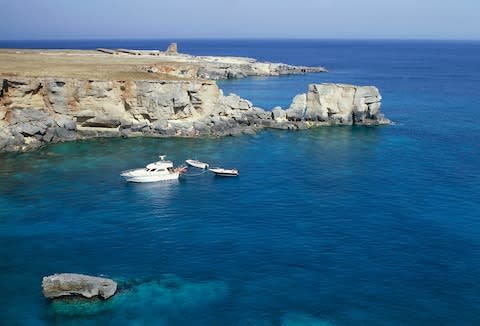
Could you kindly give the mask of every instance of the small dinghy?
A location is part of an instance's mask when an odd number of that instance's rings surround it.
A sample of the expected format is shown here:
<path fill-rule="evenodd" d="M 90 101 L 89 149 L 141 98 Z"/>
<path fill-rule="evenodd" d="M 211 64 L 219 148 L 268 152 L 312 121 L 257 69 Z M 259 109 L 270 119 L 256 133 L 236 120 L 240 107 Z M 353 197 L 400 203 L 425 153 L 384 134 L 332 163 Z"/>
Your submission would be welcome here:
<path fill-rule="evenodd" d="M 234 169 L 226 169 L 218 167 L 216 168 L 212 168 L 208 170 L 219 176 L 238 176 L 239 174 L 239 173 L 238 169 L 232 168 Z"/>
<path fill-rule="evenodd" d="M 185 162 L 189 165 L 194 167 L 196 168 L 203 169 L 207 169 L 209 168 L 209 164 L 196 160 L 191 159 L 187 159 Z"/>

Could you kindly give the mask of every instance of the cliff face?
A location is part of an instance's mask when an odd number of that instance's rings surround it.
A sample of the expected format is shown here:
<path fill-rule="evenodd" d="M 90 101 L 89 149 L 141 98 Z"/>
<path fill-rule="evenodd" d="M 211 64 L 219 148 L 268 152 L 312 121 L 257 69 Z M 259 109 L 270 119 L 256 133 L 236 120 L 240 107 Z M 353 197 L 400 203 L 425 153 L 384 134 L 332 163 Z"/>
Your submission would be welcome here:
<path fill-rule="evenodd" d="M 383 117 L 379 112 L 381 104 L 381 96 L 377 88 L 373 86 L 359 86 L 343 84 L 309 84 L 308 93 L 297 95 L 289 109 L 285 112 L 288 120 L 326 121 L 332 124 L 348 125 L 351 124 L 369 124 L 382 123 Z"/>
<path fill-rule="evenodd" d="M 310 85 L 308 93 L 297 96 L 288 110 L 276 109 L 271 112 L 256 108 L 250 102 L 232 94 L 225 97 L 214 81 L 166 81 L 150 80 L 116 81 L 83 80 L 59 78 L 15 78 L 5 78 L 0 84 L 0 151 L 19 151 L 31 149 L 50 142 L 98 137 L 133 136 L 141 135 L 194 137 L 199 136 L 219 136 L 253 132 L 264 127 L 288 129 L 297 129 L 324 125 L 347 124 L 383 124 L 388 122 L 379 112 L 381 98 L 377 88 L 330 84 Z"/>

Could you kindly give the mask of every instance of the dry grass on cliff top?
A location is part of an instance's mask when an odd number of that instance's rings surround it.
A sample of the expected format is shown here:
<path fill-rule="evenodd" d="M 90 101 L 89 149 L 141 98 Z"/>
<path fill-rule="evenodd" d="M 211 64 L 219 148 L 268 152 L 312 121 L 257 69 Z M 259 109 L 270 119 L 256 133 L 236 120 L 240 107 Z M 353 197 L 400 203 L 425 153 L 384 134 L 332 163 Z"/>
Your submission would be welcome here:
<path fill-rule="evenodd" d="M 156 65 L 164 68 L 159 71 L 167 71 L 173 69 L 177 70 L 182 68 L 183 63 L 175 62 L 173 58 L 164 56 L 160 57 L 155 57 L 146 55 L 136 56 L 126 54 L 118 55 L 104 54 L 97 51 L 71 50 L 28 50 L 0 49 L 0 76 L 5 77 L 9 76 L 28 77 L 48 77 L 105 80 L 181 80 L 181 78 L 164 73 L 148 73 L 144 67 Z"/>

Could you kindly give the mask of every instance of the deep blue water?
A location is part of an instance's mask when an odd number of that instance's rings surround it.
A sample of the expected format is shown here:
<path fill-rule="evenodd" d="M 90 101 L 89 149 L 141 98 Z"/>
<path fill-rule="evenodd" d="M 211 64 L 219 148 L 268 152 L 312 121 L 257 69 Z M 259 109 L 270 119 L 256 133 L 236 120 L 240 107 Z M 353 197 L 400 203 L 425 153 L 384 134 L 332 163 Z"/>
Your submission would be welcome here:
<path fill-rule="evenodd" d="M 330 81 L 379 86 L 383 96 L 383 111 L 396 125 L 380 127 L 337 127 L 295 132 L 267 130 L 256 135 L 215 139 L 107 139 L 57 144 L 24 154 L 0 154 L 0 318 L 2 325 L 124 325 L 480 325 L 480 103 L 480 42 L 336 41 L 179 41 L 179 49 L 189 53 L 251 56 L 263 60 L 310 65 L 324 65 L 331 71 L 327 74 L 239 80 L 220 82 L 225 93 L 235 92 L 262 107 L 287 106 L 295 94 L 306 91 L 308 83 Z M 121 292 L 109 301 L 90 303 L 50 303 L 41 297 L 41 277 L 57 272 L 75 272 L 112 277 L 120 282 Z M 178 164 L 190 157 L 240 169 L 240 178 L 220 178 L 207 174 L 191 176 L 174 183 L 141 185 L 125 184 L 118 172 L 154 161 L 161 152 Z M 166 48 L 168 41 L 46 41 L 40 42 L 0 42 L 0 46 L 58 48 L 130 47 L 135 48 Z"/>

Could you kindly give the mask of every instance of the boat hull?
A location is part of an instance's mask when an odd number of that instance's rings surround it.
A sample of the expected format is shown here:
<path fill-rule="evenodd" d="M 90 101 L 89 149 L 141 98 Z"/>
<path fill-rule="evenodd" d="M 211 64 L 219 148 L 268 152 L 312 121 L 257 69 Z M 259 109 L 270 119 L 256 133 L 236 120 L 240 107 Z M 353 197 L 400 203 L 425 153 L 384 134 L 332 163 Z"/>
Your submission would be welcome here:
<path fill-rule="evenodd" d="M 163 181 L 177 180 L 179 177 L 179 173 L 174 172 L 174 173 L 158 175 L 145 175 L 127 176 L 123 176 L 127 182 L 140 183 L 160 182 Z"/>
<path fill-rule="evenodd" d="M 218 176 L 229 177 L 234 177 L 239 175 L 239 171 L 236 169 L 229 169 L 217 168 L 213 168 L 208 170 L 214 173 Z"/>

